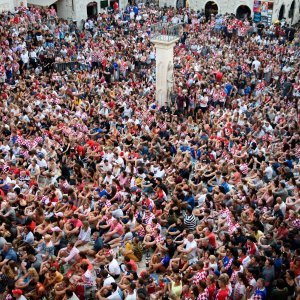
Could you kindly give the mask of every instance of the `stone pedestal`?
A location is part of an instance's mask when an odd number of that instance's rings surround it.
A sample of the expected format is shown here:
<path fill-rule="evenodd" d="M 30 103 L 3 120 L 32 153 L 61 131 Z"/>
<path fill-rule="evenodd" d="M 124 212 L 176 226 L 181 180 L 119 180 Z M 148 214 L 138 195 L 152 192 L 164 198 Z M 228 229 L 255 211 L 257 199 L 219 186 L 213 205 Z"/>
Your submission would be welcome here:
<path fill-rule="evenodd" d="M 173 68 L 174 64 L 173 59 L 174 56 L 173 51 L 175 44 L 179 38 L 175 37 L 169 37 L 164 40 L 161 36 L 150 40 L 154 43 L 156 50 L 156 100 L 159 106 L 167 105 L 171 103 L 170 96 L 171 91 L 172 92 L 174 83 Z"/>

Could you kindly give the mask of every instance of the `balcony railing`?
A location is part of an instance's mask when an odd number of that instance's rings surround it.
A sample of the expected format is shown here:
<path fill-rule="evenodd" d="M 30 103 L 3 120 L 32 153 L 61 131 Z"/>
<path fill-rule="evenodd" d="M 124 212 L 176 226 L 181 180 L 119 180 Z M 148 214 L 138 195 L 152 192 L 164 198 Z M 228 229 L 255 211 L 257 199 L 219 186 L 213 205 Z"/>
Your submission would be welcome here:
<path fill-rule="evenodd" d="M 181 24 L 163 23 L 157 23 L 150 26 L 150 39 L 153 40 L 165 41 L 167 42 L 176 41 L 181 35 L 182 30 L 182 26 Z"/>

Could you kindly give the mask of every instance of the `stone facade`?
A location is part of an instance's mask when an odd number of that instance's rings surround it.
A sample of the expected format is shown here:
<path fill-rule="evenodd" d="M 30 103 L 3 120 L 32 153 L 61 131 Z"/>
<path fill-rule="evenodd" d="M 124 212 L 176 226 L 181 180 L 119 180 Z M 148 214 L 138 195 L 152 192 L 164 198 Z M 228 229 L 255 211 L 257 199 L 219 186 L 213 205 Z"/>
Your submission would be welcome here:
<path fill-rule="evenodd" d="M 159 0 L 160 6 L 170 6 L 174 7 L 178 5 L 187 4 L 192 9 L 201 11 L 205 9 L 210 1 L 215 3 L 219 13 L 223 14 L 228 13 L 232 13 L 236 14 L 239 7 L 243 6 L 243 5 L 248 7 L 253 16 L 253 0 L 217 0 L 213 1 L 205 0 Z M 63 18 L 76 20 L 77 22 L 87 18 L 87 5 L 92 2 L 95 2 L 97 8 L 97 12 L 101 12 L 101 1 L 107 1 L 105 0 L 95 0 L 97 1 L 87 0 L 57 0 L 55 4 L 56 4 L 58 15 Z M 294 24 L 300 20 L 300 0 L 274 0 L 273 16 L 272 17 L 273 21 L 280 19 L 283 17 L 287 19 L 287 23 Z M 0 0 L 0 11 L 7 10 L 11 11 L 22 2 L 26 5 L 28 1 L 29 5 L 31 0 Z M 125 8 L 129 0 L 119 0 L 119 4 L 120 8 Z M 110 4 L 110 0 L 107 0 L 108 4 Z"/>
<path fill-rule="evenodd" d="M 215 2 L 218 8 L 218 13 L 224 14 L 227 13 L 232 13 L 236 14 L 239 7 L 243 5 L 247 6 L 250 10 L 253 16 L 253 6 L 254 0 L 217 0 L 213 1 L 205 0 L 160 0 L 160 6 L 170 6 L 174 7 L 181 3 L 187 3 L 191 9 L 198 10 L 205 10 L 205 8 L 209 2 Z M 273 21 L 278 20 L 281 16 L 286 18 L 287 22 L 293 24 L 297 23 L 300 19 L 300 0 L 274 0 L 273 16 L 272 17 Z M 292 13 L 292 8 L 294 5 L 294 13 Z"/>
<path fill-rule="evenodd" d="M 24 5 L 27 5 L 27 0 L 0 0 L 0 12 L 5 11 L 13 11 L 15 7 L 18 7 L 23 1 Z"/>
<path fill-rule="evenodd" d="M 3 11 L 12 11 L 14 8 L 14 2 L 11 0 L 0 0 L 0 9 L 1 13 Z"/>

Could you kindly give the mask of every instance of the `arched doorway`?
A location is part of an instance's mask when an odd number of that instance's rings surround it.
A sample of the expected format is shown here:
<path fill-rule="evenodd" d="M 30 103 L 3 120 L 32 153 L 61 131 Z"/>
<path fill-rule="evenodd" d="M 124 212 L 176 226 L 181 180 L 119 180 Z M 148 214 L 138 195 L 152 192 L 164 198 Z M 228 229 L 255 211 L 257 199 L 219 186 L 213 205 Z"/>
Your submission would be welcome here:
<path fill-rule="evenodd" d="M 243 20 L 249 18 L 251 15 L 251 9 L 246 5 L 240 5 L 237 9 L 236 13 L 236 17 L 239 19 Z"/>
<path fill-rule="evenodd" d="M 55 3 L 51 5 L 50 8 L 54 8 L 57 13 L 57 7 L 56 3 Z"/>
<path fill-rule="evenodd" d="M 218 6 L 214 1 L 210 1 L 206 3 L 205 8 L 205 13 L 206 17 L 210 17 L 212 13 L 214 15 L 218 14 Z"/>
<path fill-rule="evenodd" d="M 91 2 L 87 4 L 87 14 L 88 18 L 96 16 L 98 12 L 96 11 L 98 11 L 97 6 L 97 2 Z"/>
<path fill-rule="evenodd" d="M 281 20 L 284 18 L 285 10 L 285 6 L 283 3 L 280 9 L 279 14 L 279 15 L 278 19 Z"/>
<path fill-rule="evenodd" d="M 176 3 L 176 8 L 178 9 L 187 7 L 186 6 L 186 0 L 177 0 Z"/>
<path fill-rule="evenodd" d="M 291 22 L 293 22 L 295 7 L 295 0 L 294 0 L 291 5 L 290 9 L 289 10 L 288 16 L 291 20 Z"/>

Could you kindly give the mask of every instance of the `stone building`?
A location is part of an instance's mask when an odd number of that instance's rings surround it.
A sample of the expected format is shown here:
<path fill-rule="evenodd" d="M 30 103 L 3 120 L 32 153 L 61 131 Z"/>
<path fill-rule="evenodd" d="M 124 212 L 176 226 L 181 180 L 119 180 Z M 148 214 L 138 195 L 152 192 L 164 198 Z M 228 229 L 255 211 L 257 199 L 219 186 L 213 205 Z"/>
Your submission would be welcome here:
<path fill-rule="evenodd" d="M 158 0 L 161 7 L 162 6 L 182 7 L 187 6 L 195 10 L 205 11 L 208 14 L 214 13 L 219 13 L 223 14 L 228 13 L 233 13 L 241 17 L 246 15 L 251 16 L 256 20 L 257 18 L 269 18 L 269 21 L 275 21 L 285 18 L 287 23 L 294 24 L 298 22 L 300 18 L 300 0 L 263 0 L 259 1 L 253 0 Z M 44 0 L 0 0 L 0 11 L 5 10 L 12 10 L 22 2 L 29 5 L 45 6 L 49 6 L 53 5 L 56 9 L 59 17 L 66 18 L 66 19 L 80 21 L 96 14 L 109 6 L 112 6 L 115 1 L 119 2 L 119 8 L 125 8 L 129 0 Z M 261 7 L 257 9 L 257 3 L 259 2 Z M 262 10 L 262 12 L 257 13 L 258 10 Z"/>
<path fill-rule="evenodd" d="M 273 22 L 285 18 L 287 23 L 294 24 L 298 22 L 300 18 L 300 0 L 277 0 L 271 1 L 265 0 L 257 1 L 253 0 L 208 0 L 160 0 L 160 6 L 174 6 L 180 7 L 187 6 L 195 10 L 205 11 L 206 14 L 217 13 L 223 14 L 228 13 L 232 13 L 241 17 L 245 15 L 255 17 L 255 8 L 258 2 L 260 2 L 262 9 L 266 14 Z"/>
<path fill-rule="evenodd" d="M 20 5 L 22 1 L 25 5 L 27 5 L 27 0 L 0 0 L 0 12 L 5 11 L 13 11 L 15 7 L 21 6 Z"/>

